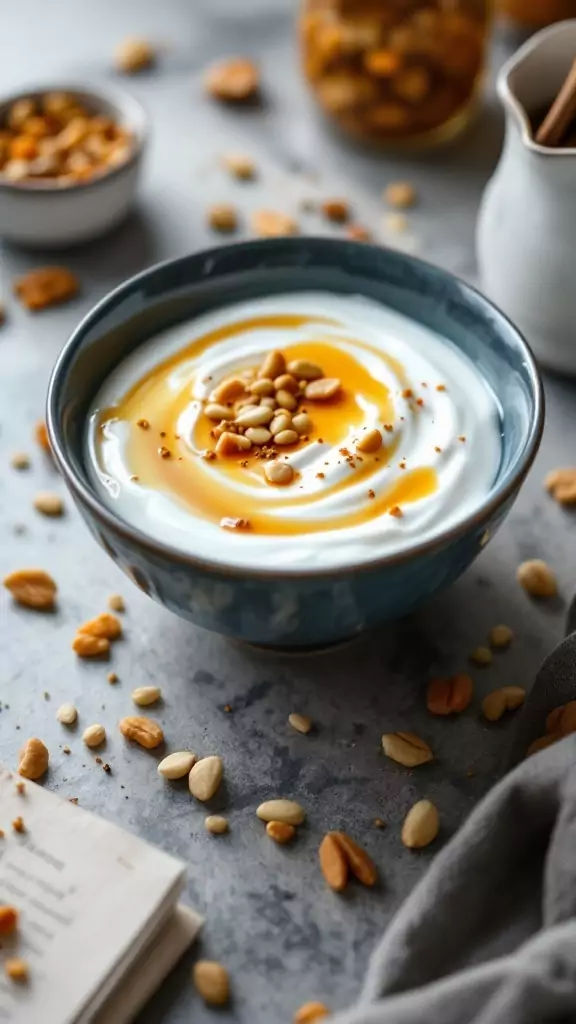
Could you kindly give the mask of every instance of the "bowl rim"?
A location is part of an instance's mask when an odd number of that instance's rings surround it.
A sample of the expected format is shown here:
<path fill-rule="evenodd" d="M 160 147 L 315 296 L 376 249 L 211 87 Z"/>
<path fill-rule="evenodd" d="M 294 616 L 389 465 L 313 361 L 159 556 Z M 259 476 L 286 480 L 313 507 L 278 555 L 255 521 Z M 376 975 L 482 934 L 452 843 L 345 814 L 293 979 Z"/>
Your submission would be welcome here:
<path fill-rule="evenodd" d="M 46 410 L 49 439 L 58 466 L 70 488 L 98 519 L 114 532 L 125 537 L 133 544 L 180 565 L 222 576 L 265 580 L 276 579 L 310 579 L 347 576 L 352 573 L 369 572 L 404 563 L 442 548 L 478 527 L 512 496 L 524 481 L 537 454 L 544 428 L 545 400 L 542 379 L 532 352 L 522 333 L 502 311 L 476 288 L 453 273 L 422 259 L 382 246 L 318 236 L 245 241 L 204 249 L 158 262 L 126 280 L 106 295 L 86 314 L 63 347 L 57 359 L 49 381 Z M 509 480 L 493 487 L 477 507 L 450 527 L 401 551 L 389 553 L 371 561 L 352 561 L 341 566 L 303 568 L 241 567 L 186 552 L 153 538 L 116 514 L 76 472 L 68 460 L 57 415 L 58 395 L 62 378 L 86 332 L 98 322 L 109 306 L 135 289 L 147 278 L 160 271 L 194 257 L 207 261 L 233 249 L 241 256 L 243 248 L 269 250 L 271 240 L 280 242 L 290 250 L 304 241 L 313 245 L 346 247 L 363 253 L 371 249 L 380 254 L 384 251 L 397 258 L 457 282 L 465 295 L 473 295 L 475 303 L 496 314 L 516 337 L 525 359 L 534 405 L 534 413 L 523 449 Z"/>
<path fill-rule="evenodd" d="M 150 125 L 148 114 L 141 103 L 128 91 L 117 85 L 84 83 L 58 79 L 55 85 L 40 85 L 36 82 L 27 88 L 21 88 L 9 94 L 0 96 L 0 118 L 6 108 L 21 99 L 29 98 L 37 98 L 50 92 L 64 92 L 92 101 L 96 108 L 106 103 L 113 108 L 120 118 L 125 120 L 133 135 L 132 153 L 126 161 L 93 179 L 60 186 L 51 185 L 42 180 L 28 179 L 22 182 L 11 182 L 0 179 L 0 193 L 6 193 L 28 198 L 40 196 L 50 198 L 64 197 L 73 193 L 84 192 L 101 187 L 134 166 L 141 158 L 149 139 Z"/>

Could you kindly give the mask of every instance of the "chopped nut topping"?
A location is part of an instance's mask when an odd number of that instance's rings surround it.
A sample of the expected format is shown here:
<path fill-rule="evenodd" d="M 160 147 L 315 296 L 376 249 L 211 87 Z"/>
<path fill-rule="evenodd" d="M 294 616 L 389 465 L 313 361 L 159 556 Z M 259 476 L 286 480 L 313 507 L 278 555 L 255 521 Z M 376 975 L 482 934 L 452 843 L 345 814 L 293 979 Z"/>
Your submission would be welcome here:
<path fill-rule="evenodd" d="M 459 436 L 458 437 L 458 441 L 465 443 L 466 441 L 466 436 L 462 435 L 461 435 Z"/>
<path fill-rule="evenodd" d="M 375 497 L 375 493 L 373 489 L 369 489 L 368 492 L 368 496 L 370 499 L 374 499 Z"/>
<path fill-rule="evenodd" d="M 404 514 L 401 508 L 397 504 L 389 510 L 389 515 L 398 518 L 402 518 Z"/>
<path fill-rule="evenodd" d="M 258 94 L 260 86 L 260 75 L 257 67 L 251 60 L 243 58 L 233 58 L 213 65 L 206 74 L 204 81 L 206 90 L 212 97 L 225 102 L 243 102 L 254 99 Z"/>
<path fill-rule="evenodd" d="M 167 459 L 171 458 L 171 452 L 168 448 L 164 446 L 160 446 L 158 449 L 158 453 L 162 459 Z"/>
<path fill-rule="evenodd" d="M 470 660 L 480 666 L 487 666 L 492 664 L 493 658 L 492 653 L 489 648 L 483 646 L 479 646 L 470 654 Z"/>
<path fill-rule="evenodd" d="M 544 483 L 545 488 L 560 505 L 571 506 L 576 504 L 576 468 L 562 468 L 551 471 L 546 477 Z"/>
<path fill-rule="evenodd" d="M 68 268 L 59 266 L 48 266 L 31 271 L 16 280 L 14 287 L 15 293 L 27 309 L 31 311 L 39 311 L 49 306 L 65 302 L 75 296 L 79 289 L 79 283 L 76 277 Z"/>

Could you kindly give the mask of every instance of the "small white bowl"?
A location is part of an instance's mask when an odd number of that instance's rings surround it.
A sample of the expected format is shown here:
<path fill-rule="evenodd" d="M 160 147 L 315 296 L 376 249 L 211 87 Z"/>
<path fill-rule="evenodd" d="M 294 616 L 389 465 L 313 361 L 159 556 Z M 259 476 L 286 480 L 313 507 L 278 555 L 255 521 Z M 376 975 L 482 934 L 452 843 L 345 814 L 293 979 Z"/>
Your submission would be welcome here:
<path fill-rule="evenodd" d="M 58 83 L 21 90 L 0 101 L 0 123 L 8 106 L 24 97 L 40 97 L 48 92 L 67 92 L 96 112 L 109 116 L 132 133 L 134 151 L 125 163 L 90 181 L 61 186 L 40 181 L 7 182 L 0 179 L 0 236 L 6 240 L 30 247 L 63 248 L 80 244 L 104 234 L 116 226 L 127 215 L 135 197 L 148 131 L 148 119 L 141 105 L 130 95 L 122 90 L 107 86 L 91 89 L 69 83 Z"/>

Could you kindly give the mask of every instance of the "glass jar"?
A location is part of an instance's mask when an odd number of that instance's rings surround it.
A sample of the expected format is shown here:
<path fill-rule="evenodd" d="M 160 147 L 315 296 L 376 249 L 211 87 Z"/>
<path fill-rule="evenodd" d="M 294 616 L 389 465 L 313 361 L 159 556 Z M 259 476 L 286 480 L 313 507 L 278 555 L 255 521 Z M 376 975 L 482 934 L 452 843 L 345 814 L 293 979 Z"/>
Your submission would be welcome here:
<path fill-rule="evenodd" d="M 399 144 L 430 144 L 451 138 L 466 125 L 473 110 L 481 82 L 490 17 L 491 0 L 304 0 L 299 23 L 304 72 L 323 111 L 343 129 L 364 141 Z"/>
<path fill-rule="evenodd" d="M 558 21 L 576 17 L 576 0 L 497 0 L 497 10 L 502 14 L 523 26 L 538 28 Z"/>

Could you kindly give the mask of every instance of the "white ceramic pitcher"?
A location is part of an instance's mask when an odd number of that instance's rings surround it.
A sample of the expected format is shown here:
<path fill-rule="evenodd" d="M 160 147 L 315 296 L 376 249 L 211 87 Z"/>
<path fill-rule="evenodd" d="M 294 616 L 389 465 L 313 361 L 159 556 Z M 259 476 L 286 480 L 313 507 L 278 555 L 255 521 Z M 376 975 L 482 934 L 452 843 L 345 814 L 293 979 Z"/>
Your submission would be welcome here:
<path fill-rule="evenodd" d="M 506 111 L 506 135 L 500 162 L 485 192 L 480 209 L 477 234 L 477 252 L 482 285 L 485 292 L 519 327 L 542 364 L 561 373 L 576 374 L 576 148 L 554 149 L 537 145 L 533 139 L 529 115 L 545 111 L 557 94 L 576 55 L 576 19 L 554 25 L 531 38 L 502 69 L 498 81 L 498 93 Z"/>

